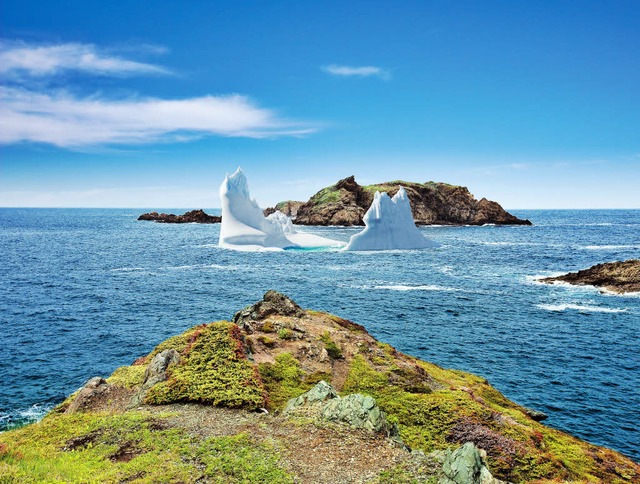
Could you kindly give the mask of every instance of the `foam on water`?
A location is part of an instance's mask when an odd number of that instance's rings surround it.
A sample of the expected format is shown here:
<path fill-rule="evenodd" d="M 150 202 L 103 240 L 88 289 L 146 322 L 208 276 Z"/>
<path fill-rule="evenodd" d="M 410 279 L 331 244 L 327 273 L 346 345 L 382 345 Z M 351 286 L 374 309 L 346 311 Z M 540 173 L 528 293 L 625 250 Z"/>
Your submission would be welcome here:
<path fill-rule="evenodd" d="M 568 303 L 563 303 L 561 304 L 537 304 L 536 306 L 547 311 L 558 312 L 569 310 L 573 310 L 583 312 L 610 313 L 621 313 L 628 312 L 627 308 L 622 309 L 618 308 L 609 308 L 576 304 Z"/>

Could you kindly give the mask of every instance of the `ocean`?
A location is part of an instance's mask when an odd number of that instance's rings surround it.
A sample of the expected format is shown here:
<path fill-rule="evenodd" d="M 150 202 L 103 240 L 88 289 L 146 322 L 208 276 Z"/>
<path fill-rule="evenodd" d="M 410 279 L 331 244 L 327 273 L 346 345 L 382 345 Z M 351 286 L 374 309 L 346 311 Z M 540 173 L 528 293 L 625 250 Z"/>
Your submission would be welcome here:
<path fill-rule="evenodd" d="M 441 365 L 480 374 L 513 401 L 549 414 L 546 424 L 640 460 L 640 433 L 636 422 L 640 401 L 640 295 L 604 295 L 594 288 L 537 284 L 536 277 L 578 270 L 602 262 L 640 257 L 640 210 L 513 210 L 514 215 L 532 220 L 532 227 L 423 227 L 422 232 L 441 247 L 421 251 L 366 253 L 327 251 L 237 252 L 217 248 L 219 225 L 174 225 L 137 221 L 140 209 L 4 209 L 0 209 L 0 430 L 36 420 L 94 375 L 107 376 L 118 366 L 127 365 L 165 339 L 200 323 L 231 318 L 235 311 L 258 300 L 270 288 L 287 294 L 304 307 L 328 311 L 364 325 L 374 336 L 404 352 Z M 346 241 L 358 228 L 300 228 L 322 236 Z"/>

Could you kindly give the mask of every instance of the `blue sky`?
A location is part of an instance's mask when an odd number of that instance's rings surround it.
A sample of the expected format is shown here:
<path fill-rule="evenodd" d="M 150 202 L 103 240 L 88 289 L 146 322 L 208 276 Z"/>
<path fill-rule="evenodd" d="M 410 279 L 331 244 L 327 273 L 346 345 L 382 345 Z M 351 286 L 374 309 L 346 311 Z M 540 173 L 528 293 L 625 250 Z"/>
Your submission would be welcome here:
<path fill-rule="evenodd" d="M 249 178 L 252 194 L 263 207 L 282 199 L 306 199 L 315 191 L 353 173 L 362 184 L 394 179 L 443 181 L 467 186 L 478 197 L 492 198 L 508 208 L 640 208 L 640 3 L 633 1 L 557 1 L 253 2 L 171 2 L 37 1 L 3 2 L 0 10 L 0 206 L 162 207 L 218 207 L 218 187 L 225 174 L 241 166 Z"/>

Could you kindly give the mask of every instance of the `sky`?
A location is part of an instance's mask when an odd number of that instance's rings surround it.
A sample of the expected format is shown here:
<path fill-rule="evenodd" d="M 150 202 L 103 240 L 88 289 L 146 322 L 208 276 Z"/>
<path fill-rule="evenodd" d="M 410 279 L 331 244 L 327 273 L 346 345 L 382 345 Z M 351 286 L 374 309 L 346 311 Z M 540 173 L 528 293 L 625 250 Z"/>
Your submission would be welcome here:
<path fill-rule="evenodd" d="M 361 185 L 399 179 L 420 182 L 432 180 L 467 186 L 476 197 L 487 197 L 509 208 L 640 208 L 640 1 L 519 1 L 225 1 L 19 1 L 0 5 L 0 207 L 74 207 L 219 208 L 218 188 L 226 173 L 241 167 L 249 179 L 252 194 L 263 207 L 284 199 L 305 200 L 318 190 L 352 174 Z"/>

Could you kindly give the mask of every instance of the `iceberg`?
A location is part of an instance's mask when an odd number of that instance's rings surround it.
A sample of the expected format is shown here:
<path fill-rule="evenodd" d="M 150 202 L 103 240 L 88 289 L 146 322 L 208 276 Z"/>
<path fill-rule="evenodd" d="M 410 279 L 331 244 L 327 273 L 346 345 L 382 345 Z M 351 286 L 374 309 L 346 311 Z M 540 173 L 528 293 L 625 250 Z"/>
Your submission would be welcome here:
<path fill-rule="evenodd" d="M 376 192 L 372 204 L 363 217 L 366 226 L 364 230 L 352 236 L 344 249 L 348 251 L 362 251 L 407 249 L 421 249 L 438 246 L 438 244 L 424 237 L 414 223 L 409 200 L 404 188 L 400 187 L 392 199 L 385 193 Z"/>
<path fill-rule="evenodd" d="M 239 167 L 232 175 L 227 175 L 220 187 L 220 192 L 222 215 L 219 242 L 220 247 L 238 250 L 274 250 L 292 248 L 302 248 L 307 249 L 337 247 L 342 247 L 344 243 L 306 233 L 300 233 L 295 230 L 290 218 L 278 211 L 267 218 L 255 200 L 250 198 L 247 179 Z"/>

